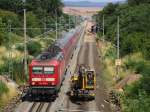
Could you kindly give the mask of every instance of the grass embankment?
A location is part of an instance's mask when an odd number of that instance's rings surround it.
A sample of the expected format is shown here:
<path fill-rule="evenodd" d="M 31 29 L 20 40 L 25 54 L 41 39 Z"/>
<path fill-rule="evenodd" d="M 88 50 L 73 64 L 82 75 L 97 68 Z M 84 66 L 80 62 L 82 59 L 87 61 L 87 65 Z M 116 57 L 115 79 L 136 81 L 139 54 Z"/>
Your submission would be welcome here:
<path fill-rule="evenodd" d="M 115 80 L 116 72 L 115 62 L 116 56 L 116 51 L 112 44 L 108 42 L 103 43 L 100 41 L 99 40 L 100 50 L 102 54 L 103 66 L 103 78 L 105 81 L 107 87 L 111 92 L 111 90 L 115 90 L 118 95 L 119 92 L 119 97 L 121 105 L 121 108 L 123 112 L 149 112 L 150 110 L 150 96 L 149 98 L 150 92 L 150 88 L 149 90 L 150 84 L 150 76 L 149 78 L 150 72 L 150 63 L 149 61 L 144 59 L 142 54 L 140 53 L 135 53 L 122 57 L 122 64 L 120 68 L 119 74 L 119 78 L 117 81 Z M 117 85 L 119 85 L 119 83 L 122 91 L 121 94 L 117 89 Z M 132 77 L 132 76 L 136 76 L 137 77 Z"/>
<path fill-rule="evenodd" d="M 6 85 L 6 82 L 4 82 L 0 81 L 0 109 L 6 105 L 10 100 L 11 102 L 11 100 L 14 96 L 18 95 L 16 87 L 17 86 L 12 83 L 7 83 Z"/>
<path fill-rule="evenodd" d="M 5 83 L 4 83 L 0 81 L 0 109 L 3 103 L 2 102 L 2 96 L 3 94 L 8 92 L 8 88 Z"/>

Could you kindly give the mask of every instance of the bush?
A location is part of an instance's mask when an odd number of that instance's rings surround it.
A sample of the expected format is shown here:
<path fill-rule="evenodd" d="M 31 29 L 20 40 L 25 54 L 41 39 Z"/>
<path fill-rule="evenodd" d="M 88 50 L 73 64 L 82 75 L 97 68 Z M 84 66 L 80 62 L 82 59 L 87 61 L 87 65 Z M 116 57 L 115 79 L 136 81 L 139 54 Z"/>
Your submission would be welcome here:
<path fill-rule="evenodd" d="M 22 45 L 16 45 L 16 49 L 22 52 L 24 51 L 24 46 Z"/>
<path fill-rule="evenodd" d="M 116 49 L 115 51 L 114 47 L 110 47 L 106 52 L 105 57 L 109 58 L 116 59 Z"/>
<path fill-rule="evenodd" d="M 130 58 L 127 60 L 128 61 L 124 63 L 126 69 L 133 69 L 135 65 L 135 61 Z"/>
<path fill-rule="evenodd" d="M 29 54 L 33 56 L 35 56 L 41 52 L 41 44 L 40 44 L 37 42 L 29 42 L 27 45 L 27 49 Z M 16 49 L 22 52 L 24 51 L 24 45 L 18 45 L 17 44 Z"/>
<path fill-rule="evenodd" d="M 135 62 L 134 68 L 137 74 L 142 74 L 145 69 L 145 65 L 146 66 L 144 61 L 138 61 L 140 62 Z"/>
<path fill-rule="evenodd" d="M 29 54 L 35 56 L 41 52 L 41 44 L 40 44 L 37 42 L 31 42 L 29 43 L 28 43 L 27 47 Z"/>
<path fill-rule="evenodd" d="M 137 98 L 135 98 L 129 99 L 128 97 L 124 97 L 123 99 L 123 103 L 124 103 L 122 107 L 122 111 L 125 112 L 149 112 L 150 110 L 150 96 L 144 93 L 145 92 L 140 92 Z"/>
<path fill-rule="evenodd" d="M 8 92 L 9 89 L 8 88 L 5 83 L 4 84 L 1 80 L 0 83 L 0 96 L 4 93 Z"/>
<path fill-rule="evenodd" d="M 150 66 L 150 63 L 146 61 L 142 60 L 139 61 L 131 59 L 130 57 L 127 62 L 124 63 L 126 68 L 129 69 L 131 69 L 135 71 L 135 72 L 144 76 L 148 76 L 150 73 L 150 68 L 149 70 Z"/>
<path fill-rule="evenodd" d="M 24 76 L 24 68 L 23 59 L 17 59 L 19 60 L 14 59 L 10 60 L 12 61 L 13 71 L 12 69 L 12 74 L 11 79 L 12 77 L 14 81 L 15 80 L 17 82 L 21 82 L 22 80 L 22 82 L 26 80 L 27 78 L 28 77 Z M 5 61 L 5 64 L 1 65 L 0 68 L 0 73 L 8 73 L 9 71 L 9 64 L 10 62 L 7 58 Z"/>

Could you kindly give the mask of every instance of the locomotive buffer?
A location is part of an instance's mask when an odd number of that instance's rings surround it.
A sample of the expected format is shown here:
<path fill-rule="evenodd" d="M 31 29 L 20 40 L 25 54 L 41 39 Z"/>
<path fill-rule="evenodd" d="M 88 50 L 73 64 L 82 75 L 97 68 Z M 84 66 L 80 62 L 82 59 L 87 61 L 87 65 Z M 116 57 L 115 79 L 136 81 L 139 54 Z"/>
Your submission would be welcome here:
<path fill-rule="evenodd" d="M 73 75 L 71 78 L 71 86 L 70 97 L 73 98 L 80 98 L 95 99 L 95 94 L 96 80 L 96 76 L 94 70 L 89 69 L 88 67 L 84 67 L 82 64 L 79 68 L 79 69 L 78 73 Z"/>

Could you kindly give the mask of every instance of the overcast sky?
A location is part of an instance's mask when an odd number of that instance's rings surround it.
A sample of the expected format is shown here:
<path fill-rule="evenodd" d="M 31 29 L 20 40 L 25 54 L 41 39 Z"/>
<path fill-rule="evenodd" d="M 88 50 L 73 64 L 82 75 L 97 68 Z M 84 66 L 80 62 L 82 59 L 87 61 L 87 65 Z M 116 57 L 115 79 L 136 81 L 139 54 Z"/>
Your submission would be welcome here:
<path fill-rule="evenodd" d="M 98 2 L 113 2 L 122 1 L 126 1 L 124 0 L 62 0 L 65 1 L 85 1 Z"/>

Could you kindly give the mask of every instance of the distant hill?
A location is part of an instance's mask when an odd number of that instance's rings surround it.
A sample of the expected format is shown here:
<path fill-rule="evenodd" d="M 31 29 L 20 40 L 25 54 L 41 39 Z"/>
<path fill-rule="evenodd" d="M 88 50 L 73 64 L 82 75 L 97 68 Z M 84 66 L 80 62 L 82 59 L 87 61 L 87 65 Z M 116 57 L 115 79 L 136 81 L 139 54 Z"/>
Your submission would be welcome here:
<path fill-rule="evenodd" d="M 66 6 L 79 7 L 103 7 L 108 3 L 102 2 L 94 2 L 82 1 L 76 2 L 68 1 L 64 1 L 64 5 Z"/>
<path fill-rule="evenodd" d="M 96 2 L 82 1 L 70 1 L 64 0 L 63 2 L 65 6 L 76 7 L 101 7 L 102 8 L 108 4 L 108 2 Z"/>

